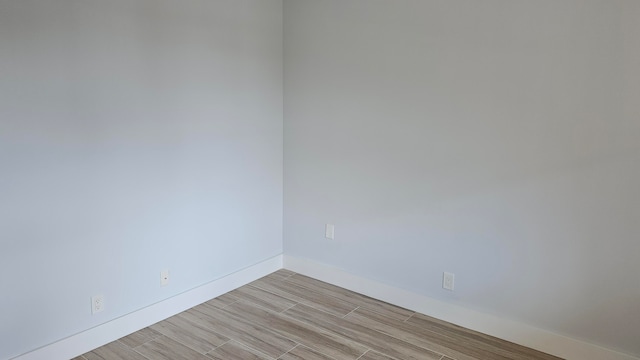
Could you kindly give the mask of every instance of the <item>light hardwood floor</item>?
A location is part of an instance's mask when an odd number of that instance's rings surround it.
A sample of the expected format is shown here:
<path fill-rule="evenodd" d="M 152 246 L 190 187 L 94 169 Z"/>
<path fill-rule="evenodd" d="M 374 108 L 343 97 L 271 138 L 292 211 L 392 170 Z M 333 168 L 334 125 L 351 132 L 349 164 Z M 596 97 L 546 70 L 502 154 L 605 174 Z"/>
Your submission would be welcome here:
<path fill-rule="evenodd" d="M 560 359 L 555 357 L 395 306 L 286 270 L 280 270 L 252 283 L 78 357 L 73 360 L 121 359 L 144 360 L 255 360 L 273 359 L 284 360 L 402 360 L 406 359 L 443 360 Z"/>

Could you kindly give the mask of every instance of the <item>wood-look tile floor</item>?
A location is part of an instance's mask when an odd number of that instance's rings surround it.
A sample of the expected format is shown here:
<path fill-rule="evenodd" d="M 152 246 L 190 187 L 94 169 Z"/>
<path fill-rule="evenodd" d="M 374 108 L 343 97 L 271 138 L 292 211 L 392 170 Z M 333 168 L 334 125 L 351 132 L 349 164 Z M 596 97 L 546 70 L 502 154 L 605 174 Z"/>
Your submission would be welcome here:
<path fill-rule="evenodd" d="M 78 357 L 72 360 L 122 359 L 143 360 L 267 360 L 402 360 L 409 359 L 432 360 L 448 360 L 555 359 L 559 358 L 451 324 L 352 292 L 287 270 L 280 270 L 275 273 Z"/>

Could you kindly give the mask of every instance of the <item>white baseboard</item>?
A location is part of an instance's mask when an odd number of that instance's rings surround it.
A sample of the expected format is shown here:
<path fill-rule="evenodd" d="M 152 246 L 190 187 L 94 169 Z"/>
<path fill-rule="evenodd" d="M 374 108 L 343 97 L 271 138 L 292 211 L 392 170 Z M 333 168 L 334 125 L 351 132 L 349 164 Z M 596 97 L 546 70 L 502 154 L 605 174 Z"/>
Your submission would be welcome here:
<path fill-rule="evenodd" d="M 574 360 L 640 360 L 640 358 L 618 352 L 592 344 L 521 323 L 441 301 L 358 276 L 328 265 L 305 259 L 284 255 L 284 268 L 323 281 L 396 305 L 471 329 L 566 359 Z"/>
<path fill-rule="evenodd" d="M 14 360 L 67 360 L 101 346 L 195 306 L 213 298 L 228 292 L 273 272 L 283 267 L 283 256 L 279 255 L 272 258 L 203 285 L 132 313 L 115 319 L 80 333 L 14 358 Z"/>
<path fill-rule="evenodd" d="M 283 267 L 290 270 L 378 299 L 474 330 L 497 337 L 567 359 L 574 360 L 640 360 L 640 358 L 618 352 L 521 323 L 437 300 L 355 275 L 325 264 L 286 255 L 279 255 L 191 290 L 59 341 L 14 358 L 12 360 L 67 360 L 101 346 L 237 288 Z"/>

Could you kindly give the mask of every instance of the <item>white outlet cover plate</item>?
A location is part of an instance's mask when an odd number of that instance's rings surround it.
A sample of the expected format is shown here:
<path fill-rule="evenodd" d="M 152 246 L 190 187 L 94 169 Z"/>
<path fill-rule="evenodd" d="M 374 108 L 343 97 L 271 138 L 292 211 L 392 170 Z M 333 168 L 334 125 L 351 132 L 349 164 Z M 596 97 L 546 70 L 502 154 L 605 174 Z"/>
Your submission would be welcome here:
<path fill-rule="evenodd" d="M 445 272 L 443 274 L 443 285 L 442 285 L 444 289 L 452 291 L 454 290 L 454 284 L 455 276 L 453 273 Z"/>
<path fill-rule="evenodd" d="M 93 314 L 94 314 L 104 311 L 104 296 L 102 295 L 91 296 L 92 315 Z"/>

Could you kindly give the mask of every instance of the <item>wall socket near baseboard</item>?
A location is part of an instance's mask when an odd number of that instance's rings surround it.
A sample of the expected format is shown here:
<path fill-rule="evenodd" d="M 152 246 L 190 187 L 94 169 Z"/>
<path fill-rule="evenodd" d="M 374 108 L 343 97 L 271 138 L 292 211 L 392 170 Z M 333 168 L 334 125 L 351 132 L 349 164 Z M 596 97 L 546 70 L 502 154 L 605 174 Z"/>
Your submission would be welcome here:
<path fill-rule="evenodd" d="M 442 287 L 447 290 L 452 291 L 454 290 L 454 281 L 455 275 L 452 273 L 447 272 L 443 272 L 443 280 Z"/>

